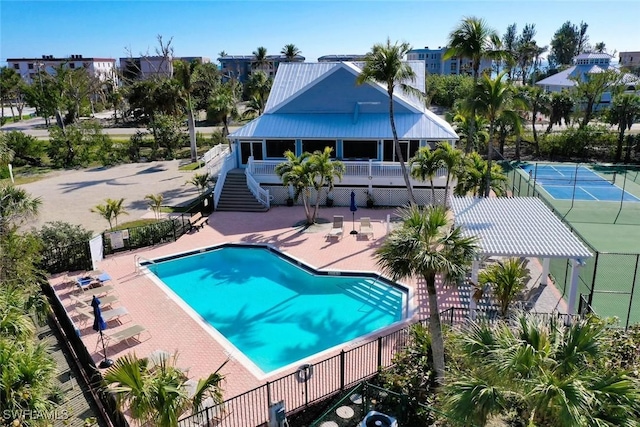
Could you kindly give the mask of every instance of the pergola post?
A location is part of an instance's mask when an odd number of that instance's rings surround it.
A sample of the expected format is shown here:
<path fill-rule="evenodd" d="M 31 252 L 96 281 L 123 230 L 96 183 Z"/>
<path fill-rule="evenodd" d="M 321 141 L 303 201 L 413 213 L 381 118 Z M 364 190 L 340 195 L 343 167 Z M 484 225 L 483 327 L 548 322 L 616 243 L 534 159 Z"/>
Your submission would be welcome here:
<path fill-rule="evenodd" d="M 474 285 L 477 285 L 478 281 L 478 275 L 480 267 L 480 260 L 474 259 L 472 263 L 472 267 L 470 280 L 469 287 L 469 317 L 474 321 L 476 317 L 477 304 L 473 296 L 474 294 Z"/>
<path fill-rule="evenodd" d="M 576 303 L 578 287 L 579 269 L 583 264 L 580 259 L 572 259 L 571 262 L 572 267 L 571 271 L 568 306 L 568 314 L 572 315 L 575 314 Z"/>
<path fill-rule="evenodd" d="M 543 266 L 542 276 L 540 282 L 541 285 L 545 285 L 546 286 L 548 282 L 549 271 L 550 267 L 550 258 L 543 258 L 543 262 L 542 266 Z"/>

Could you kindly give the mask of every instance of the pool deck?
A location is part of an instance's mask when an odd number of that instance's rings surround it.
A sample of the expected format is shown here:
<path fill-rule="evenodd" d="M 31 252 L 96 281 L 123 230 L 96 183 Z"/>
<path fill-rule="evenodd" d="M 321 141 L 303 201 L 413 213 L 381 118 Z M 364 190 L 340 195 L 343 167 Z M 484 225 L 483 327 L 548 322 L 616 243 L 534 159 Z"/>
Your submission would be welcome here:
<path fill-rule="evenodd" d="M 319 270 L 366 271 L 378 271 L 372 255 L 387 233 L 386 219 L 388 214 L 394 215 L 395 209 L 361 209 L 356 214 L 356 231 L 359 217 L 370 216 L 375 233 L 373 239 L 350 235 L 352 215 L 348 207 L 321 208 L 318 217 L 326 221 L 307 230 L 295 225 L 305 218 L 302 206 L 284 207 L 277 206 L 265 213 L 215 212 L 201 231 L 188 233 L 175 242 L 110 256 L 99 263 L 99 269 L 109 273 L 118 301 L 113 307 L 125 306 L 129 313 L 120 324 L 116 321 L 109 324 L 108 333 L 126 328 L 134 324 L 142 325 L 147 331 L 141 335 L 141 342 L 132 341 L 108 347 L 108 357 L 114 360 L 132 351 L 139 357 L 146 357 L 156 350 L 179 353 L 177 365 L 188 370 L 189 377 L 197 380 L 205 377 L 215 370 L 230 356 L 230 360 L 222 371 L 226 378 L 223 386 L 225 399 L 245 392 L 294 369 L 261 378 L 256 376 L 214 339 L 213 335 L 149 278 L 136 269 L 136 256 L 150 259 L 228 242 L 255 243 L 271 245 Z M 92 330 L 92 318 L 83 323 L 76 316 L 74 305 L 69 296 L 74 290 L 73 286 L 64 285 L 64 274 L 49 279 L 76 324 L 85 343 L 97 364 L 102 358 L 98 333 Z M 439 307 L 441 311 L 453 306 L 467 307 L 467 300 L 457 288 L 450 286 L 439 286 Z M 564 311 L 560 293 L 551 285 L 546 288 L 536 304 L 537 311 Z M 417 317 L 424 318 L 428 315 L 427 292 L 419 290 L 414 279 L 401 283 L 415 290 L 413 301 Z M 344 236 L 340 239 L 327 239 L 326 235 L 331 227 L 331 220 L 334 215 L 344 215 Z M 533 278 L 539 280 L 537 259 L 530 263 Z M 348 344 L 343 347 L 348 348 L 355 344 Z"/>

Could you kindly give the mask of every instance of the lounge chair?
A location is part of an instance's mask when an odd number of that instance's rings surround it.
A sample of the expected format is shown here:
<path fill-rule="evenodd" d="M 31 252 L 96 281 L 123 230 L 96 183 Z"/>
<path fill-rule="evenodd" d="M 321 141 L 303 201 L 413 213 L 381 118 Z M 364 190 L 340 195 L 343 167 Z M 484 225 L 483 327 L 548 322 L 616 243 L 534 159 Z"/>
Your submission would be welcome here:
<path fill-rule="evenodd" d="M 343 224 L 344 220 L 343 216 L 334 216 L 333 219 L 333 224 L 332 228 L 327 235 L 327 237 L 334 237 L 341 238 L 343 234 Z"/>
<path fill-rule="evenodd" d="M 78 306 L 84 308 L 88 308 L 92 309 L 91 305 L 92 297 L 87 299 L 86 297 L 81 297 L 73 295 L 70 295 L 70 299 Z M 110 305 L 118 301 L 117 297 L 113 295 L 108 295 L 99 298 L 101 303 L 101 308 L 112 306 Z"/>
<path fill-rule="evenodd" d="M 369 237 L 369 235 L 372 239 L 374 236 L 373 226 L 372 225 L 369 217 L 362 217 L 360 220 L 359 234 Z"/>
<path fill-rule="evenodd" d="M 124 329 L 117 331 L 109 332 L 105 332 L 104 335 L 106 341 L 106 345 L 109 346 L 117 344 L 124 341 L 124 342 L 128 343 L 128 340 L 136 338 L 136 341 L 141 342 L 139 338 L 142 333 L 147 330 L 142 326 L 137 324 L 135 324 Z"/>
<path fill-rule="evenodd" d="M 113 308 L 115 309 L 106 310 L 101 312 L 103 318 L 105 322 L 116 320 L 120 321 L 120 318 L 124 316 L 129 314 L 127 309 L 124 307 Z M 77 306 L 75 309 L 76 313 L 80 314 L 82 316 L 87 319 L 93 319 L 94 316 L 92 307 L 83 307 Z"/>
<path fill-rule="evenodd" d="M 95 275 L 88 275 L 76 278 L 75 280 L 77 287 L 83 291 L 97 287 L 103 286 L 105 282 L 110 281 L 111 279 L 110 275 L 106 273 L 100 273 Z"/>

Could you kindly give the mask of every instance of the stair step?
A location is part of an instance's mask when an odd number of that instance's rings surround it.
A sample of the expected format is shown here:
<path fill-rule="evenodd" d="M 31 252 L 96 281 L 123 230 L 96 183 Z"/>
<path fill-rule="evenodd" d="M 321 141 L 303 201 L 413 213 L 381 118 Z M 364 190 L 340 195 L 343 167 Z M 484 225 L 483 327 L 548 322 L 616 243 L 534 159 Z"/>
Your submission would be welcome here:
<path fill-rule="evenodd" d="M 256 212 L 266 212 L 268 209 L 261 204 L 254 196 L 247 186 L 245 173 L 243 169 L 235 169 L 228 172 L 225 181 L 216 210 L 221 211 Z"/>

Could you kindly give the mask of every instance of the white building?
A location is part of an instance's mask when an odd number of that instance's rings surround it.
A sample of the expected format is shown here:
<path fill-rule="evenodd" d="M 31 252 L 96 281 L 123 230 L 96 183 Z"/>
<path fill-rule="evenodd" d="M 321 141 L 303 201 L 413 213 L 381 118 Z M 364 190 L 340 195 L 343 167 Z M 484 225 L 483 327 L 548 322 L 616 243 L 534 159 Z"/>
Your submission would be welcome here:
<path fill-rule="evenodd" d="M 145 56 L 141 57 L 133 57 L 119 58 L 120 69 L 125 79 L 134 80 L 143 80 L 155 77 L 173 77 L 174 61 L 184 61 L 188 63 L 197 60 L 201 63 L 210 63 L 210 59 L 202 56 L 166 58 L 162 56 Z"/>
<path fill-rule="evenodd" d="M 70 69 L 76 69 L 83 68 L 87 70 L 92 77 L 98 77 L 102 82 L 116 77 L 116 60 L 112 58 L 86 58 L 81 55 L 73 55 L 67 58 L 57 58 L 52 55 L 44 55 L 40 58 L 13 58 L 7 59 L 8 67 L 17 71 L 26 83 L 32 83 L 40 70 L 51 75 L 55 75 L 55 69 L 61 66 Z"/>

